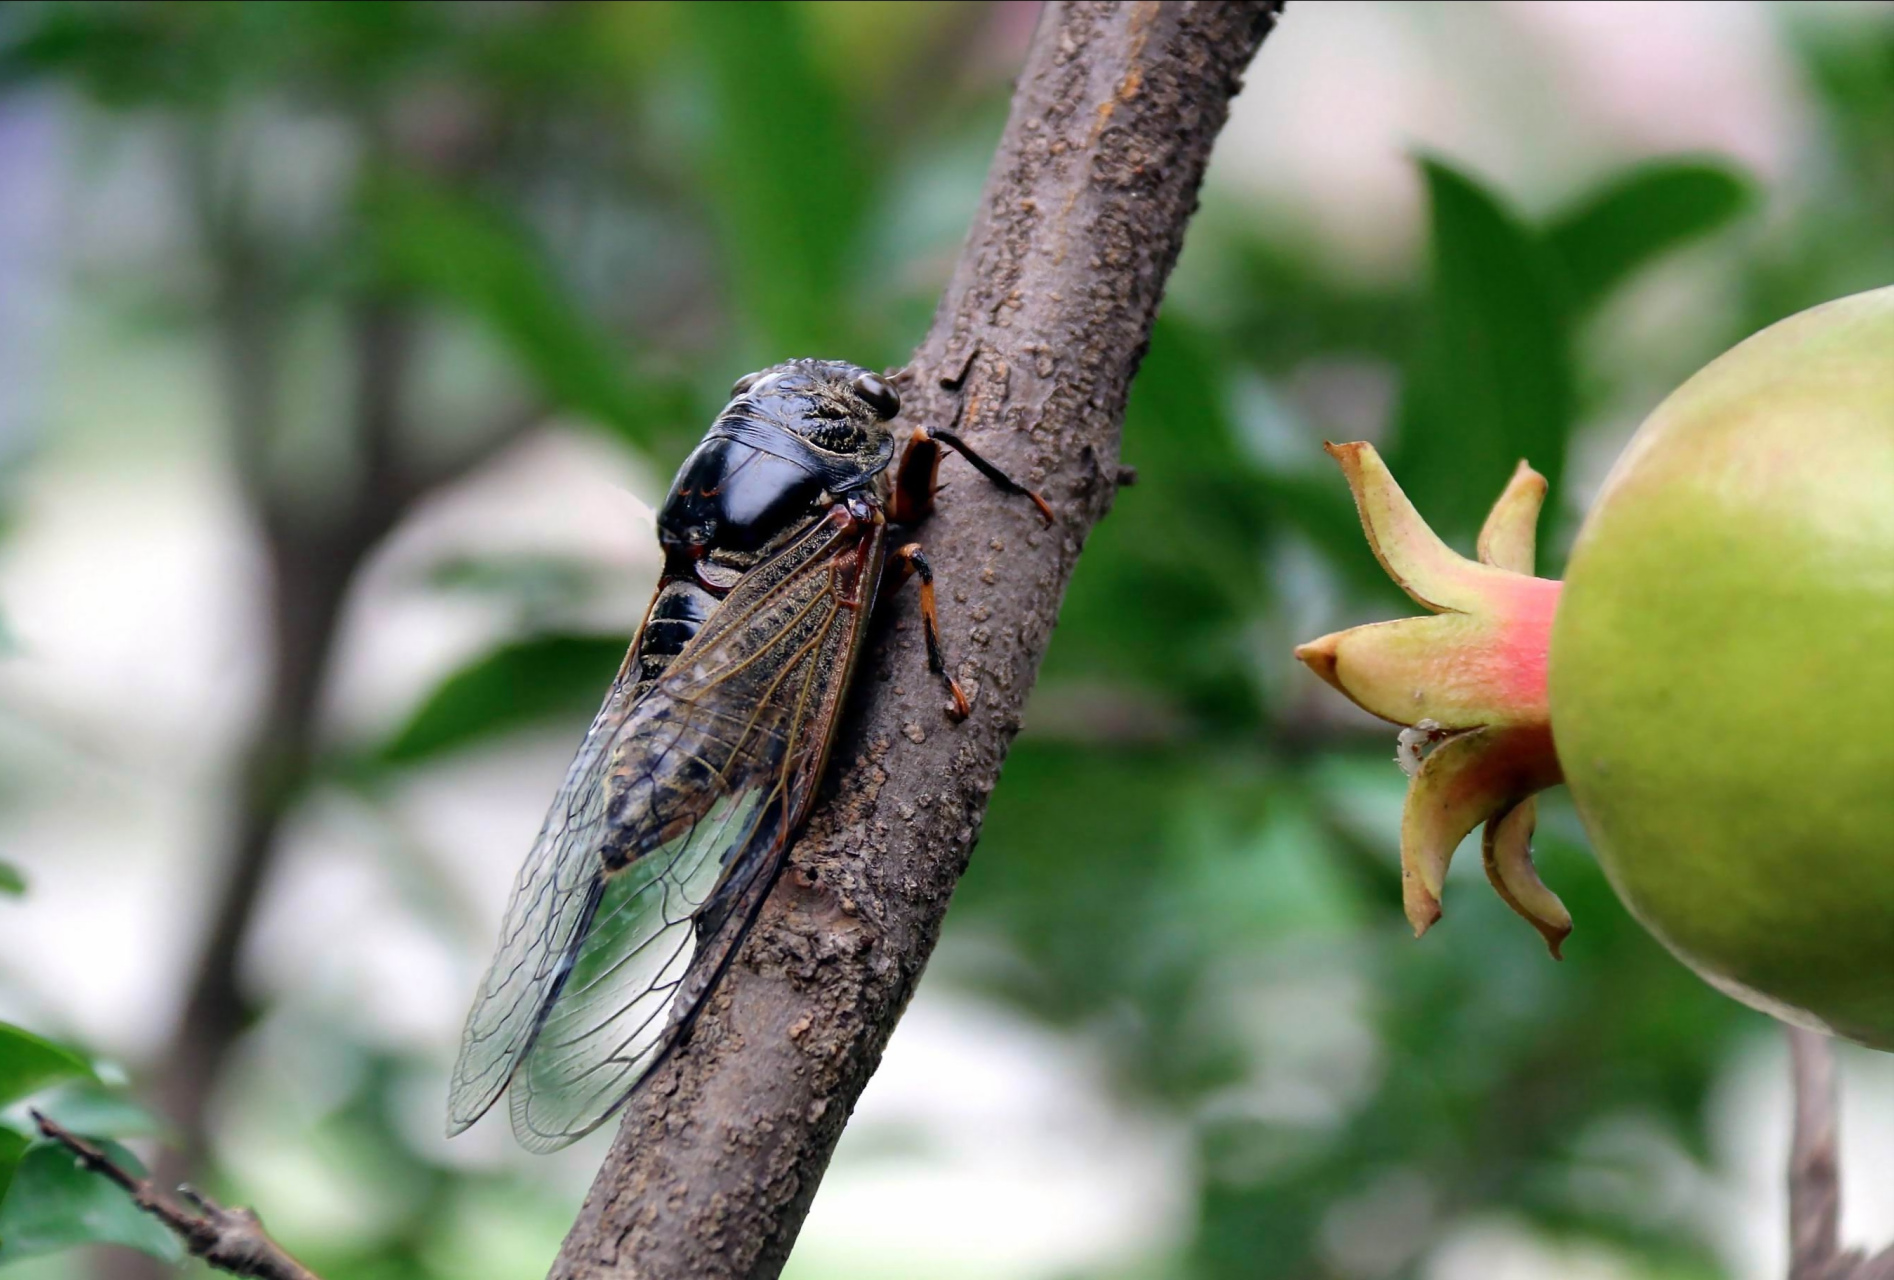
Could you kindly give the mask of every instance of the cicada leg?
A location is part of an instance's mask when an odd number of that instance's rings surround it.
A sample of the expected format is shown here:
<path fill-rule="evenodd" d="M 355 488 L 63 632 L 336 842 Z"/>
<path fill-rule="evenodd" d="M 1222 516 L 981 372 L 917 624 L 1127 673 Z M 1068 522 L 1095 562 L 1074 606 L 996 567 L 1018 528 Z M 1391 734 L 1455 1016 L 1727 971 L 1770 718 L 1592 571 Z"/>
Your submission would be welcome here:
<path fill-rule="evenodd" d="M 970 715 L 970 703 L 954 677 L 947 671 L 940 631 L 932 568 L 918 543 L 908 543 L 893 553 L 893 572 L 884 578 L 884 591 L 891 593 L 913 575 L 920 578 L 920 609 L 929 670 L 943 679 L 952 701 L 951 717 L 962 721 Z"/>
<path fill-rule="evenodd" d="M 1030 498 L 1047 526 L 1053 525 L 1055 519 L 1052 509 L 1040 494 L 1019 483 L 982 456 L 953 431 L 916 426 L 903 455 L 896 474 L 889 516 L 894 523 L 911 526 L 925 518 L 932 509 L 942 445 L 954 449 L 1002 492 Z"/>
<path fill-rule="evenodd" d="M 897 467 L 889 508 L 891 522 L 912 528 L 932 511 L 942 447 L 953 448 L 1001 491 L 1030 498 L 1048 526 L 1054 522 L 1053 511 L 1041 495 L 1017 482 L 970 447 L 960 436 L 947 430 L 916 427 Z M 970 715 L 970 702 L 956 680 L 947 670 L 940 628 L 932 569 L 918 543 L 908 543 L 893 553 L 894 569 L 883 578 L 884 592 L 891 593 L 913 576 L 920 577 L 920 605 L 929 669 L 944 680 L 953 703 L 949 714 L 957 721 Z"/>
<path fill-rule="evenodd" d="M 893 523 L 911 527 L 917 524 L 931 512 L 936 489 L 941 448 L 926 428 L 917 426 L 913 432 L 896 468 L 888 515 Z M 904 573 L 897 581 L 906 581 Z"/>

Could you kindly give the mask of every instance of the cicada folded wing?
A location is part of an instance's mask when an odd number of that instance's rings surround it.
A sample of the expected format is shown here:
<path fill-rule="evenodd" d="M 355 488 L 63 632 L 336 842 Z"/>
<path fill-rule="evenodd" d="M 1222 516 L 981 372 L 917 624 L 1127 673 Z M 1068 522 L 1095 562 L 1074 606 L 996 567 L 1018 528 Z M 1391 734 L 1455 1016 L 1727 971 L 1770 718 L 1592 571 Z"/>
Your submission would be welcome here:
<path fill-rule="evenodd" d="M 604 826 L 605 780 L 612 747 L 629 708 L 630 681 L 623 670 L 584 738 L 515 883 L 492 960 L 466 1022 L 450 1088 L 448 1134 L 461 1133 L 485 1113 L 499 1097 L 538 1030 L 542 1012 L 555 995 L 573 953 L 593 919 L 601 886 L 596 845 Z"/>
<path fill-rule="evenodd" d="M 857 655 L 883 558 L 883 526 L 837 508 L 741 579 L 659 680 L 632 699 L 618 685 L 589 733 L 514 892 L 496 958 L 470 1015 L 450 1095 L 450 1133 L 474 1123 L 509 1085 L 512 1125 L 523 1146 L 553 1150 L 598 1127 L 681 1037 L 747 931 L 814 793 Z"/>

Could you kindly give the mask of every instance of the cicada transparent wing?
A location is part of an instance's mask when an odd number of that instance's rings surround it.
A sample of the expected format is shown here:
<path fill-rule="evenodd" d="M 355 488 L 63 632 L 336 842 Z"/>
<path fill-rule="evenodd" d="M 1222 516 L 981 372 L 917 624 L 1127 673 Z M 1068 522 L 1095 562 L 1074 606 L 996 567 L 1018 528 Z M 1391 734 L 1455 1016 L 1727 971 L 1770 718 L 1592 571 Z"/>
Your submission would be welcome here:
<path fill-rule="evenodd" d="M 604 824 L 605 781 L 612 748 L 629 707 L 630 677 L 623 668 L 585 737 L 516 881 L 502 925 L 495 955 L 467 1019 L 450 1089 L 448 1131 L 450 1136 L 465 1130 L 495 1103 L 538 1029 L 542 1013 L 564 976 L 565 966 L 592 919 L 601 882 L 596 844 Z"/>
<path fill-rule="evenodd" d="M 814 794 L 859 647 L 883 558 L 883 526 L 838 508 L 742 578 L 655 685 L 621 708 L 609 701 L 583 747 L 516 891 L 496 958 L 471 1014 L 450 1098 L 450 1130 L 466 1128 L 511 1084 L 510 1109 L 516 1137 L 531 1150 L 553 1150 L 598 1127 L 679 1038 L 741 941 Z M 601 752 L 592 739 L 603 727 L 611 742 Z"/>

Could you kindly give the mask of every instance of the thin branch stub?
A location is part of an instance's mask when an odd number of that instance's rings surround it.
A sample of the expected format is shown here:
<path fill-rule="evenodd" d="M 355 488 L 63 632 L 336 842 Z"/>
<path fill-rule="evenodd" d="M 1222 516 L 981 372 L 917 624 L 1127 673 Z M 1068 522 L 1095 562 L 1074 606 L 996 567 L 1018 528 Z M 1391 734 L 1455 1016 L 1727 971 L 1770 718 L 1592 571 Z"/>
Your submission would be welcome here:
<path fill-rule="evenodd" d="M 192 1207 L 188 1208 L 160 1192 L 151 1179 L 133 1175 L 102 1149 L 35 1110 L 30 1112 L 42 1136 L 71 1150 L 81 1168 L 100 1175 L 127 1191 L 140 1209 L 154 1217 L 177 1236 L 189 1252 L 211 1266 L 234 1275 L 271 1280 L 320 1280 L 316 1275 L 271 1239 L 254 1212 L 245 1208 L 226 1209 L 190 1186 L 180 1186 L 179 1193 Z"/>

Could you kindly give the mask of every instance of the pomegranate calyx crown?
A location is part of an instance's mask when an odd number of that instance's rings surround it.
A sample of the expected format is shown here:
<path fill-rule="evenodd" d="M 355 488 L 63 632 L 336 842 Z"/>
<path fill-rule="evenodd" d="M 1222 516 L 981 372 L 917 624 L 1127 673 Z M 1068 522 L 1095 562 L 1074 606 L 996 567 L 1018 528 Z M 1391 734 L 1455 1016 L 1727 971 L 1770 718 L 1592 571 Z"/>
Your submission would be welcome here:
<path fill-rule="evenodd" d="M 1483 855 L 1488 878 L 1503 900 L 1541 933 L 1555 959 L 1573 924 L 1563 904 L 1540 880 L 1530 857 L 1538 791 L 1562 781 L 1551 734 L 1546 688 L 1547 646 L 1561 584 L 1533 576 L 1536 523 L 1546 492 L 1546 480 L 1522 461 L 1480 530 L 1476 562 L 1457 554 L 1427 526 L 1372 445 L 1360 442 L 1325 446 L 1342 466 L 1372 551 L 1396 584 L 1431 613 L 1334 632 L 1296 648 L 1296 658 L 1367 711 L 1402 726 L 1399 760 L 1410 776 L 1400 835 L 1405 915 L 1419 937 L 1440 917 L 1443 880 L 1455 847 L 1484 822 Z"/>

